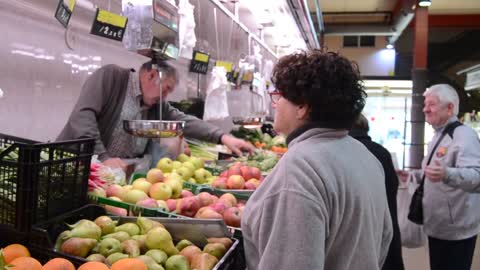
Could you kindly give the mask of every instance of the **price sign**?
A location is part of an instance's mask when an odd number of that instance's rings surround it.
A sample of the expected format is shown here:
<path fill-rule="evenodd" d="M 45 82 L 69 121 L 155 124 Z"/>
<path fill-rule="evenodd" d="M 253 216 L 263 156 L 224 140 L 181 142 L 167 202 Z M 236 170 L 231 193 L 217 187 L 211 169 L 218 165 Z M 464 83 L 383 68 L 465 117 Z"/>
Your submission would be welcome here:
<path fill-rule="evenodd" d="M 104 10 L 98 9 L 90 33 L 96 35 L 110 39 L 118 41 L 122 41 L 127 23 L 127 18 Z"/>
<path fill-rule="evenodd" d="M 205 74 L 206 74 L 208 70 L 209 56 L 208 54 L 197 51 L 193 51 L 193 57 L 191 61 L 190 70 L 190 72 Z"/>
<path fill-rule="evenodd" d="M 216 61 L 215 65 L 224 67 L 227 73 L 226 76 L 228 81 L 233 82 L 233 64 L 232 62 L 222 61 Z"/>
<path fill-rule="evenodd" d="M 66 28 L 68 24 L 74 9 L 75 5 L 75 0 L 70 0 L 68 1 L 68 5 L 64 3 L 64 0 L 59 0 L 55 14 L 55 18 Z"/>

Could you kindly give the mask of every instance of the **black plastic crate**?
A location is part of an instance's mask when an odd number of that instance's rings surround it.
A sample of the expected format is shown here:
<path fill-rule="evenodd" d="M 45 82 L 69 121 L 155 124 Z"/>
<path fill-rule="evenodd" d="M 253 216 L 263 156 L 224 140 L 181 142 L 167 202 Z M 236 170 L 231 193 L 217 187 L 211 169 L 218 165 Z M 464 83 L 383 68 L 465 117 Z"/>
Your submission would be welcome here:
<path fill-rule="evenodd" d="M 0 134 L 0 227 L 12 229 L 19 232 L 28 232 L 34 223 L 43 221 L 81 206 L 87 203 L 88 180 L 90 169 L 90 163 L 94 147 L 94 139 L 82 139 L 58 142 L 41 143 L 21 138 Z"/>
<path fill-rule="evenodd" d="M 53 247 L 59 234 L 68 228 L 66 224 L 72 224 L 81 219 L 95 220 L 99 216 L 106 215 L 105 209 L 96 205 L 86 205 L 86 206 L 38 224 L 33 225 L 30 237 L 29 249 L 32 255 L 43 263 L 53 258 L 59 257 L 64 258 L 69 260 L 77 267 L 86 262 L 84 258 L 69 255 L 59 251 L 55 251 Z M 232 246 L 216 265 L 214 270 L 218 270 L 237 269 L 238 255 L 238 247 L 241 246 L 238 240 L 230 237 L 231 235 L 227 234 L 234 242 Z M 202 227 L 210 226 L 214 221 L 210 220 L 181 219 L 161 218 L 150 217 L 160 222 L 170 231 L 170 226 L 183 223 L 183 229 L 191 229 L 194 224 L 198 223 Z M 137 217 L 111 217 L 117 219 L 121 225 L 124 222 L 133 222 Z M 176 239 L 175 235 L 171 232 L 174 240 L 179 240 L 184 237 L 181 232 L 182 237 Z M 215 235 L 210 237 L 221 237 L 225 232 L 218 231 L 222 235 Z M 200 232 L 199 237 L 204 239 L 205 234 Z"/>

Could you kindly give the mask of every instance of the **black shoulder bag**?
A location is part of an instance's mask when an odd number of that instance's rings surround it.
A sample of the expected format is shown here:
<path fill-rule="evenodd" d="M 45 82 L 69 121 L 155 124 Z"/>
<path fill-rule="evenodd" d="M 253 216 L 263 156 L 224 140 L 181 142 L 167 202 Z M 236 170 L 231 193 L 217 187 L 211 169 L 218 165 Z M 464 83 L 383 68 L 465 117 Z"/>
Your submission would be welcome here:
<path fill-rule="evenodd" d="M 411 202 L 409 208 L 408 219 L 413 222 L 422 226 L 423 222 L 423 198 L 424 188 L 425 174 L 423 174 L 420 184 L 417 188 L 412 196 Z M 455 121 L 447 125 L 443 131 L 441 135 L 435 144 L 429 155 L 426 166 L 428 166 L 439 144 L 445 135 L 448 134 L 453 138 L 453 133 L 456 127 L 457 127 L 463 124 L 459 121 Z"/>

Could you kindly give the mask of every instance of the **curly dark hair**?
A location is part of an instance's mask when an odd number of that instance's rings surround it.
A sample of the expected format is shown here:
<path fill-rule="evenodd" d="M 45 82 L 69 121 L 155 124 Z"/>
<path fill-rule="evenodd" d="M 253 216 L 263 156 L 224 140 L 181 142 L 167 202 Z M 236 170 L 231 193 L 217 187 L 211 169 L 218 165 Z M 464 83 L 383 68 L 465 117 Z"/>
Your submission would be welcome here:
<path fill-rule="evenodd" d="M 322 127 L 331 128 L 343 128 L 350 129 L 352 125 L 364 107 L 367 95 L 362 84 L 359 71 L 357 64 L 334 52 L 328 52 L 321 49 L 317 49 L 306 52 L 300 52 L 285 56 L 280 59 L 273 70 L 272 81 L 277 89 L 284 98 L 297 105 L 306 105 L 310 108 L 309 121 L 319 123 Z"/>

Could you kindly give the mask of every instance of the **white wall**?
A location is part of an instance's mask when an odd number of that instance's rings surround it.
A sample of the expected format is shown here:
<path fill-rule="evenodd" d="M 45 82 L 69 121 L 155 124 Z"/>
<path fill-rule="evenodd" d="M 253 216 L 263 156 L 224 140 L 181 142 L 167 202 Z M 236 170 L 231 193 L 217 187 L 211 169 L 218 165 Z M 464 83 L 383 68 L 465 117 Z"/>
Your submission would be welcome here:
<path fill-rule="evenodd" d="M 366 47 L 358 48 L 343 47 L 343 40 L 341 36 L 325 36 L 325 46 L 331 51 L 339 51 L 348 59 L 356 61 L 359 66 L 361 74 L 364 76 L 389 76 L 393 74 L 395 65 L 395 50 L 391 49 L 390 50 L 385 48 L 386 42 L 384 37 L 376 37 L 375 44 L 377 46 L 370 48 Z"/>

